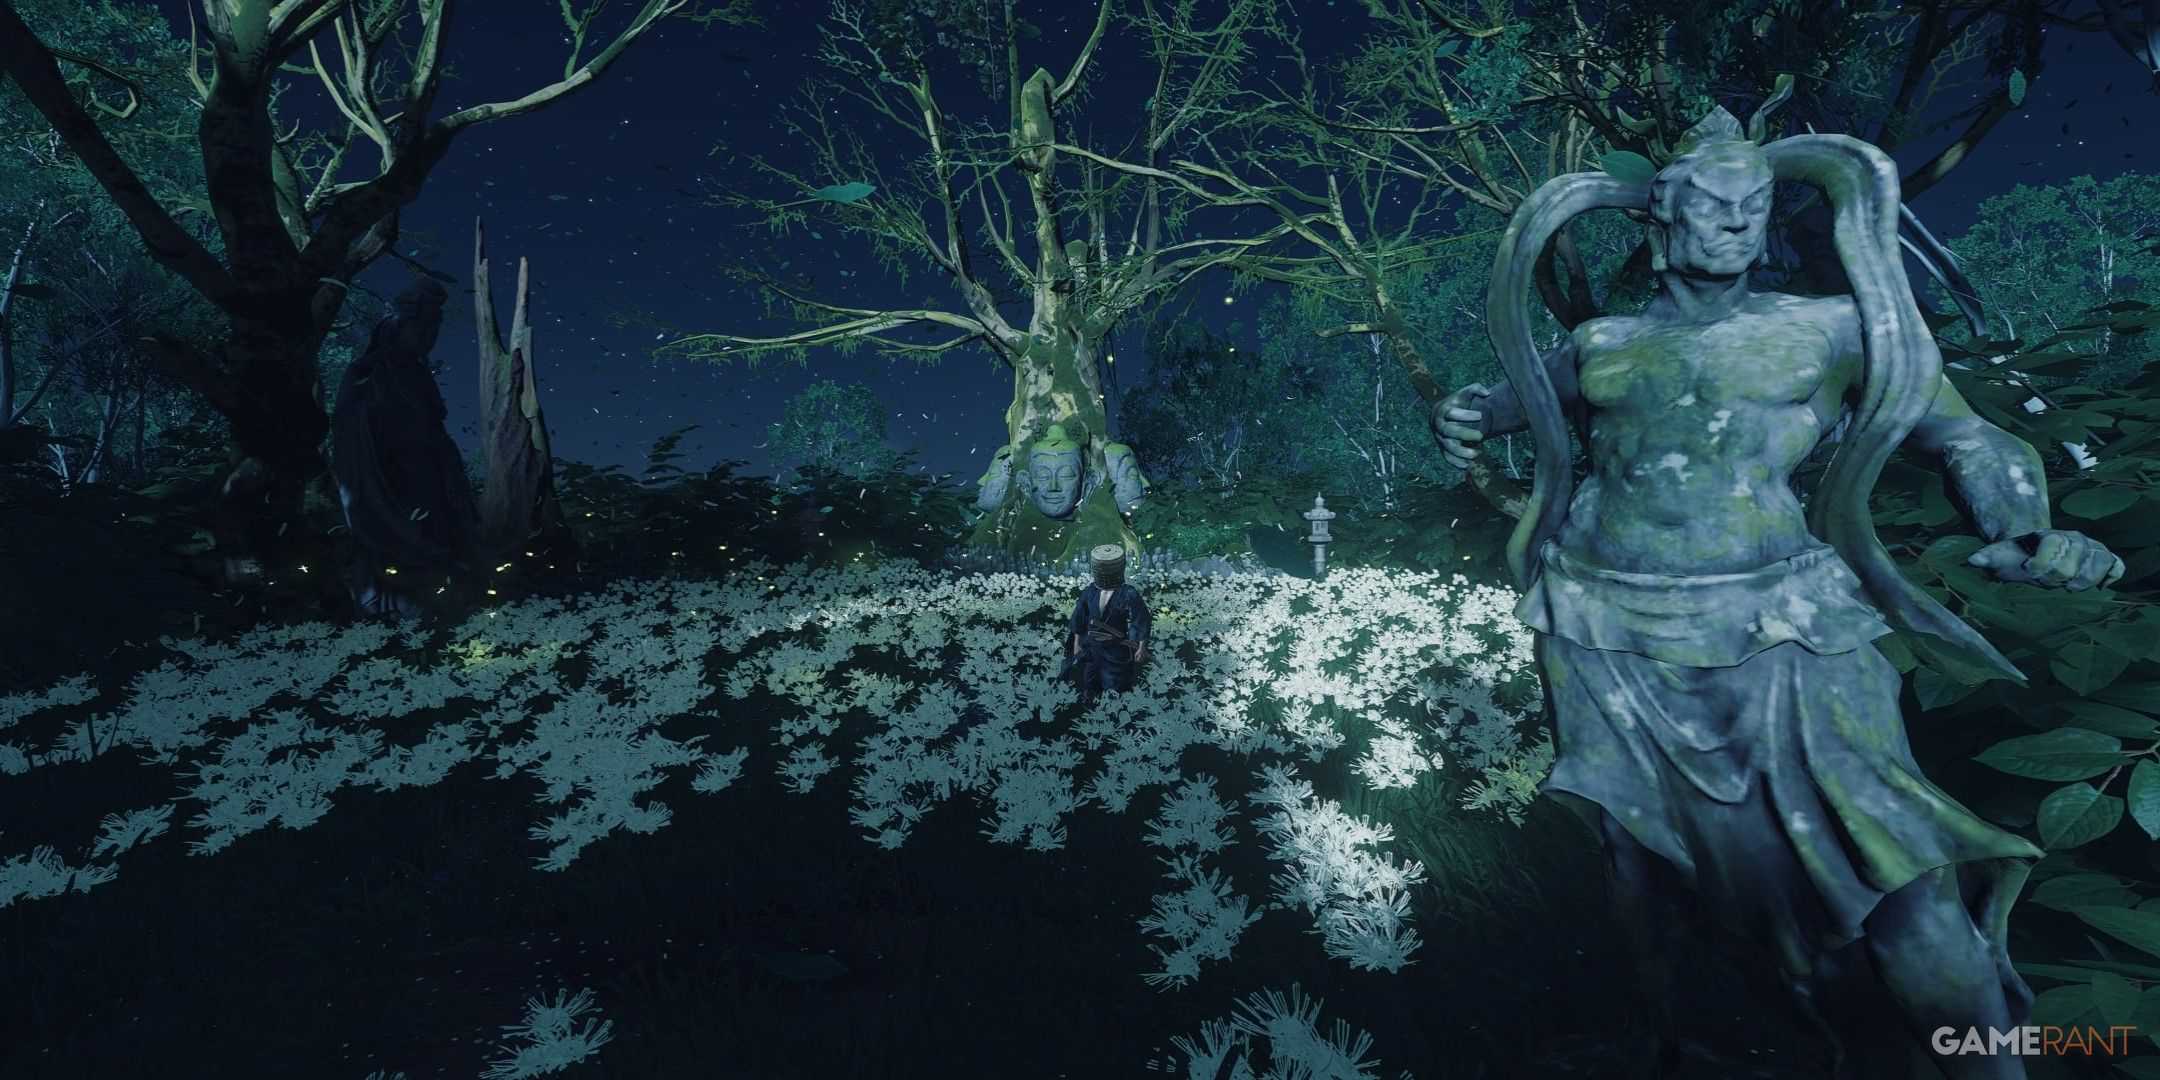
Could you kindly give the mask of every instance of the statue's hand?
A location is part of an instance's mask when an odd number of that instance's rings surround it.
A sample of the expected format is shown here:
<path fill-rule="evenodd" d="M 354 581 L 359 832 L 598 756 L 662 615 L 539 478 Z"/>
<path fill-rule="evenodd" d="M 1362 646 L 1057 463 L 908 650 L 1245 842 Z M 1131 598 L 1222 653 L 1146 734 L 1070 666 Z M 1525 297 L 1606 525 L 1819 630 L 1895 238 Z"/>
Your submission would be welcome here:
<path fill-rule="evenodd" d="M 1977 551 L 1968 560 L 1968 564 L 1985 569 L 2000 580 L 2027 583 L 2074 592 L 2112 584 L 2124 574 L 2124 562 L 2099 541 L 2072 530 L 2043 530 L 1996 542 Z"/>
<path fill-rule="evenodd" d="M 1448 460 L 1457 467 L 1467 470 L 1478 455 L 1476 447 L 1485 437 L 1482 430 L 1483 412 L 1477 405 L 1492 392 L 1490 388 L 1474 383 L 1460 388 L 1433 408 L 1432 427 Z"/>

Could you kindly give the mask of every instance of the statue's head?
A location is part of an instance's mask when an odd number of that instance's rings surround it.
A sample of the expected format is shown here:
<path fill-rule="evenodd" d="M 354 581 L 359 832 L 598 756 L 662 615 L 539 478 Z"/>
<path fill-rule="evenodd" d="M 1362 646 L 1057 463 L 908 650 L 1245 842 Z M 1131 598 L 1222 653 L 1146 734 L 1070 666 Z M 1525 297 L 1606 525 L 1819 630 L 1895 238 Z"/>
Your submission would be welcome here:
<path fill-rule="evenodd" d="M 396 320 L 396 332 L 403 353 L 410 358 L 424 360 L 436 341 L 440 330 L 447 294 L 445 287 L 431 277 L 421 276 L 393 301 L 393 313 Z"/>
<path fill-rule="evenodd" d="M 1128 444 L 1110 443 L 1104 446 L 1105 467 L 1113 489 L 1113 494 L 1120 512 L 1130 512 L 1146 494 L 1147 482 L 1138 465 L 1136 456 Z"/>
<path fill-rule="evenodd" d="M 1063 426 L 1054 424 L 1030 448 L 1028 462 L 1030 494 L 1038 510 L 1050 518 L 1062 518 L 1070 514 L 1077 504 L 1081 487 L 1083 464 L 1082 448 L 1067 437 Z"/>
<path fill-rule="evenodd" d="M 1744 136 L 1736 117 L 1719 107 L 1688 131 L 1681 141 L 1678 156 L 1655 175 L 1650 188 L 1652 268 L 1703 277 L 1736 277 L 1746 273 L 1761 257 L 1765 248 L 1774 177 L 1770 163 L 1756 142 Z"/>
<path fill-rule="evenodd" d="M 1007 498 L 1014 479 L 1014 446 L 1006 445 L 1000 447 L 992 456 L 988 469 L 978 481 L 978 492 L 977 505 L 980 510 L 993 510 L 1002 505 Z"/>

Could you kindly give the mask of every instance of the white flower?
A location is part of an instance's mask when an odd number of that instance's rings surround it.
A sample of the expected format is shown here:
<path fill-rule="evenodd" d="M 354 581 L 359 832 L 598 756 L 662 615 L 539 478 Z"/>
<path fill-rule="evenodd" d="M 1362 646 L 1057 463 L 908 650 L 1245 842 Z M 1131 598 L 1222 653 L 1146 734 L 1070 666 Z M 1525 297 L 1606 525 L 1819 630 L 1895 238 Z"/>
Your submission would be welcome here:
<path fill-rule="evenodd" d="M 504 1027 L 505 1034 L 522 1045 L 502 1047 L 510 1056 L 494 1061 L 482 1075 L 485 1080 L 518 1080 L 551 1074 L 587 1060 L 611 1039 L 612 1022 L 588 1019 L 580 1026 L 577 1022 L 593 1007 L 591 990 L 580 990 L 574 997 L 560 991 L 552 1004 L 537 998 L 527 1000 L 525 1022 Z"/>

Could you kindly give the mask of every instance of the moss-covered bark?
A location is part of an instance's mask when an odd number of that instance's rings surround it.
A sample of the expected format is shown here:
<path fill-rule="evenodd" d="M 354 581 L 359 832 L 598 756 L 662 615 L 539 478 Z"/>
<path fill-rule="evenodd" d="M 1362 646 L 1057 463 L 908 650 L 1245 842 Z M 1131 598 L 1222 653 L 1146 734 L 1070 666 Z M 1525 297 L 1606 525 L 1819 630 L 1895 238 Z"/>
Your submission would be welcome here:
<path fill-rule="evenodd" d="M 969 542 L 1021 554 L 1068 560 L 1100 544 L 1121 544 L 1131 555 L 1139 552 L 1139 541 L 1117 509 L 1110 486 L 1104 449 L 1108 443 L 1106 417 L 1096 362 L 1100 342 L 1053 326 L 1049 333 L 1035 336 L 1015 361 L 1014 398 L 1006 413 L 1007 443 L 1022 448 L 1015 467 L 1026 469 L 1026 449 L 1044 436 L 1052 425 L 1062 426 L 1065 436 L 1081 446 L 1088 492 L 1067 519 L 1050 519 L 1035 509 L 1021 483 L 1016 483 L 1002 506 L 981 521 Z"/>

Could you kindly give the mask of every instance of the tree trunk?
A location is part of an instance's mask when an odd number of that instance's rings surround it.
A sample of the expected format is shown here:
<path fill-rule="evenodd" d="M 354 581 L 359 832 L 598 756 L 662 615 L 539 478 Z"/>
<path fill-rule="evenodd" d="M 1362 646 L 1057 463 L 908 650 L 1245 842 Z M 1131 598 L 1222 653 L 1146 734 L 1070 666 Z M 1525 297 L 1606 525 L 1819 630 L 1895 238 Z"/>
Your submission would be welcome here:
<path fill-rule="evenodd" d="M 14 404 L 17 393 L 17 365 L 13 348 L 12 309 L 20 281 L 20 273 L 36 229 L 36 213 L 42 212 L 43 205 L 40 201 L 14 252 L 4 279 L 0 281 L 0 427 L 10 426 L 15 420 Z"/>
<path fill-rule="evenodd" d="M 228 473 L 221 485 L 213 532 L 224 559 L 228 581 L 254 580 L 264 572 L 264 564 L 282 562 L 286 536 L 300 519 L 307 488 L 328 478 L 328 464 L 322 448 L 331 424 L 320 398 L 318 353 L 325 334 L 309 320 L 306 295 L 285 298 L 299 313 L 269 318 L 233 318 L 232 334 L 212 367 L 181 343 L 165 339 L 162 357 L 171 373 L 199 392 L 228 420 L 234 448 Z"/>
<path fill-rule="evenodd" d="M 1048 557 L 1061 563 L 1083 556 L 1097 545 L 1116 544 L 1135 554 L 1140 543 L 1118 510 L 1108 478 L 1104 447 L 1110 442 L 1097 360 L 1105 342 L 1062 325 L 1055 302 L 1038 308 L 1042 315 L 1031 329 L 1030 343 L 1014 360 L 1014 396 L 1006 415 L 1008 444 L 1021 448 L 1014 469 L 1024 473 L 1028 466 L 1026 450 L 1056 424 L 1081 448 L 1083 476 L 1080 498 L 1068 517 L 1054 521 L 1036 510 L 1025 494 L 1026 484 L 1014 483 L 1005 506 L 980 524 L 972 542 Z"/>
<path fill-rule="evenodd" d="M 81 483 L 96 483 L 111 457 L 112 442 L 127 411 L 124 402 L 126 389 L 124 375 L 116 372 L 112 377 L 91 449 L 81 472 Z"/>
<path fill-rule="evenodd" d="M 550 440 L 541 411 L 533 366 L 527 263 L 520 258 L 511 329 L 505 343 L 492 303 L 491 282 L 481 222 L 476 218 L 474 288 L 479 350 L 480 431 L 483 480 L 479 503 L 481 549 L 490 565 L 528 550 L 543 558 L 539 546 L 565 550 L 571 541 L 553 486 L 553 467 Z"/>
<path fill-rule="evenodd" d="M 146 413 L 149 380 L 147 372 L 138 370 L 137 389 L 133 421 L 132 453 L 130 459 L 130 476 L 139 482 L 147 478 L 147 471 L 144 464 Z"/>
<path fill-rule="evenodd" d="M 1040 68 L 1021 88 L 1014 144 L 1029 189 L 1038 257 L 1027 343 L 1013 356 L 1014 394 L 1006 415 L 1008 445 L 1017 446 L 1016 473 L 1028 469 L 1027 448 L 1058 424 L 1083 449 L 1080 500 L 1067 518 L 1057 522 L 1040 514 L 1021 497 L 1026 485 L 1014 484 L 1005 508 L 978 526 L 975 540 L 1068 561 L 1098 545 L 1117 544 L 1136 554 L 1139 542 L 1119 513 L 1108 482 L 1104 447 L 1110 441 L 1099 359 L 1114 321 L 1100 320 L 1090 309 L 1089 252 L 1085 241 L 1065 242 L 1060 225 L 1051 75 Z"/>

